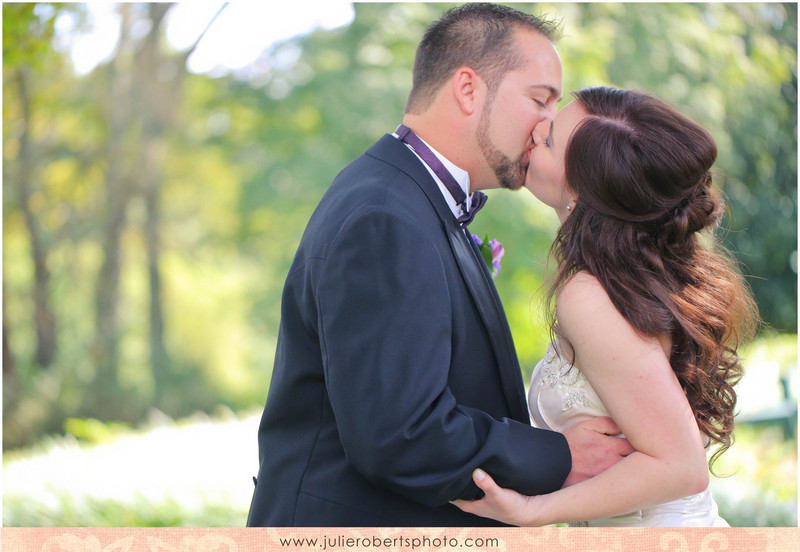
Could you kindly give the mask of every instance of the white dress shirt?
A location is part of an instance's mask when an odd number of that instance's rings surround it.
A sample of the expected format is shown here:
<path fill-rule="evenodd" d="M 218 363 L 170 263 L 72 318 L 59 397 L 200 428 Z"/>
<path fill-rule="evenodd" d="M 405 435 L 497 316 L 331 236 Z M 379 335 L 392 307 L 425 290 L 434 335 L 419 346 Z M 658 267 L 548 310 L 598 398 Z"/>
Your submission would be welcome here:
<path fill-rule="evenodd" d="M 451 162 L 426 142 L 420 138 L 429 148 L 434 155 L 438 158 L 454 178 L 458 184 L 464 191 L 466 195 L 466 205 L 468 212 L 471 206 L 470 185 L 470 179 L 468 173 Z M 405 144 L 420 160 L 429 172 L 437 184 L 453 215 L 457 218 L 464 214 L 462 207 L 458 205 L 442 181 L 435 173 L 414 150 L 410 145 Z M 393 133 L 396 138 L 398 138 L 397 134 Z"/>

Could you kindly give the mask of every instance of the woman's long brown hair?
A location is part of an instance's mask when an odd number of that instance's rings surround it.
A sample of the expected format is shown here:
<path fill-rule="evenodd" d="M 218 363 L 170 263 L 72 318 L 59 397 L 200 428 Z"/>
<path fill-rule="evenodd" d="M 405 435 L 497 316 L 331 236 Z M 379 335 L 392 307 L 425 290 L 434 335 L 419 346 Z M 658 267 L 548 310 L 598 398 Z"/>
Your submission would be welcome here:
<path fill-rule="evenodd" d="M 578 271 L 585 271 L 597 278 L 622 316 L 643 336 L 671 336 L 672 346 L 670 362 L 687 396 L 701 431 L 719 446 L 710 463 L 732 445 L 736 397 L 734 386 L 743 376 L 737 347 L 753 335 L 758 322 L 757 308 L 750 291 L 731 256 L 717 243 L 713 234 L 724 212 L 724 203 L 712 184 L 711 168 L 717 156 L 716 144 L 709 133 L 667 104 L 645 93 L 596 86 L 573 93 L 587 115 L 573 132 L 566 153 L 566 179 L 578 202 L 560 229 L 552 248 L 559 270 L 548 292 L 553 333 L 557 332 L 554 300 L 567 280 Z"/>

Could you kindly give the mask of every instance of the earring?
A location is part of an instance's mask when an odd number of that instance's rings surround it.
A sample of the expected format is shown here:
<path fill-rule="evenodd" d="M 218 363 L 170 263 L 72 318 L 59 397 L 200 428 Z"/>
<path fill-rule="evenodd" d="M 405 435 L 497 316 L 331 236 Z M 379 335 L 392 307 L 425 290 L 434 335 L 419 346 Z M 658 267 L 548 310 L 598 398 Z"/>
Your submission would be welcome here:
<path fill-rule="evenodd" d="M 571 211 L 571 207 L 572 208 L 569 204 L 568 206 L 567 204 L 566 209 L 568 212 Z"/>

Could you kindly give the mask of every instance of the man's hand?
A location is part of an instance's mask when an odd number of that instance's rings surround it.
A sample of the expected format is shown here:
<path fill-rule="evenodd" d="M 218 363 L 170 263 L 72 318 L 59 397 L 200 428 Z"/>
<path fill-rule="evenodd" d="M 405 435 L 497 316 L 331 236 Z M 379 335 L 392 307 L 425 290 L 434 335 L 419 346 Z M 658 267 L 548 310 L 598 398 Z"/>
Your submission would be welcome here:
<path fill-rule="evenodd" d="M 563 433 L 567 440 L 572 457 L 572 468 L 563 486 L 567 487 L 588 479 L 604 471 L 634 451 L 627 439 L 615 436 L 620 434 L 620 428 L 609 417 L 598 417 L 576 423 L 567 428 Z"/>

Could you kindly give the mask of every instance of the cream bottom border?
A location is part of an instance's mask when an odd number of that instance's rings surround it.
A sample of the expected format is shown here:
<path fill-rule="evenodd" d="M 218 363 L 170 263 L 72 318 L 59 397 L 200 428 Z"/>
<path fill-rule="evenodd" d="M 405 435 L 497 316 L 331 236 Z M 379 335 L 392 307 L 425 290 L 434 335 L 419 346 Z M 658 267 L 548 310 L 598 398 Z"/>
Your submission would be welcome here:
<path fill-rule="evenodd" d="M 567 552 L 800 552 L 800 530 L 793 528 L 672 529 L 502 528 L 278 528 L 255 529 L 234 528 L 4 528 L 0 530 L 0 540 L 3 552 L 327 552 L 517 552 Z"/>

